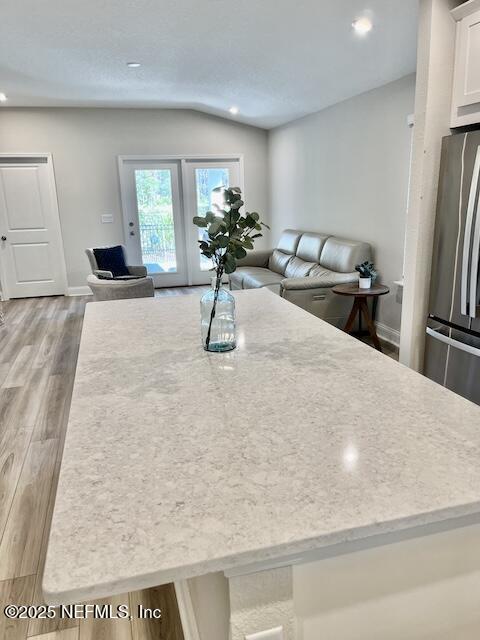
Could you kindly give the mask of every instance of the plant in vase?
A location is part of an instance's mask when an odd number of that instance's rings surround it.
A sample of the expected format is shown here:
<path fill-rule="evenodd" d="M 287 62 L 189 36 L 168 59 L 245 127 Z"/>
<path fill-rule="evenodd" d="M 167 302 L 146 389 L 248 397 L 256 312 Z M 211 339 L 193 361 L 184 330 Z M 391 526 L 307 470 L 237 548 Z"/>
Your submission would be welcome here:
<path fill-rule="evenodd" d="M 262 227 L 269 227 L 261 221 L 258 213 L 254 212 L 242 214 L 240 210 L 244 204 L 240 189 L 236 187 L 219 187 L 213 191 L 223 193 L 223 207 L 215 206 L 216 212 L 208 211 L 205 216 L 195 216 L 192 222 L 197 226 L 205 229 L 202 239 L 198 241 L 201 254 L 212 261 L 215 275 L 212 279 L 212 289 L 201 298 L 202 332 L 204 350 L 217 352 L 233 350 L 236 346 L 235 333 L 235 299 L 229 292 L 221 287 L 222 275 L 233 273 L 237 267 L 237 260 L 244 258 L 248 250 L 252 250 L 256 239 L 262 236 Z"/>
<path fill-rule="evenodd" d="M 359 288 L 370 288 L 374 283 L 377 276 L 377 273 L 372 262 L 364 261 L 364 262 L 355 266 L 355 270 L 359 272 Z"/>

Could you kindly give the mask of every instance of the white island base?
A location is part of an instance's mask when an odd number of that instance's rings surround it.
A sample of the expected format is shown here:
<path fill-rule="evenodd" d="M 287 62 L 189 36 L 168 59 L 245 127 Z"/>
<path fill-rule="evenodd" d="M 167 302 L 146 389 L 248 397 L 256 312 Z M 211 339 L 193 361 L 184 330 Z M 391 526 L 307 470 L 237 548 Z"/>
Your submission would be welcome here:
<path fill-rule="evenodd" d="M 480 636 L 480 525 L 471 525 L 342 554 L 316 561 L 244 575 L 227 577 L 221 572 L 187 580 L 179 590 L 180 602 L 187 598 L 191 605 L 190 614 L 184 611 L 185 640 L 243 640 L 250 635 L 281 627 L 283 635 L 265 636 L 265 640 L 379 640 L 477 640 Z"/>

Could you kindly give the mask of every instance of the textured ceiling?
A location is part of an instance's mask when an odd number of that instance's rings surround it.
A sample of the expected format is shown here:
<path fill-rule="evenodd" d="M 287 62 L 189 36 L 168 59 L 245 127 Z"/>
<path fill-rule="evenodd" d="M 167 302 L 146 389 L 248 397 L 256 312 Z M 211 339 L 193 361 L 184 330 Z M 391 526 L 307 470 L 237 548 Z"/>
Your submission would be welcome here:
<path fill-rule="evenodd" d="M 363 0 L 152 0 L 3 0 L 0 9 L 0 90 L 9 96 L 8 106 L 49 106 L 188 107 L 229 117 L 227 110 L 232 104 L 239 107 L 238 120 L 269 128 L 315 111 L 403 76 L 414 71 L 416 54 L 417 0 Z M 365 13 L 372 17 L 374 28 L 365 38 L 357 36 L 351 27 L 352 20 Z M 143 65 L 137 69 L 128 69 L 125 62 L 139 60 Z"/>

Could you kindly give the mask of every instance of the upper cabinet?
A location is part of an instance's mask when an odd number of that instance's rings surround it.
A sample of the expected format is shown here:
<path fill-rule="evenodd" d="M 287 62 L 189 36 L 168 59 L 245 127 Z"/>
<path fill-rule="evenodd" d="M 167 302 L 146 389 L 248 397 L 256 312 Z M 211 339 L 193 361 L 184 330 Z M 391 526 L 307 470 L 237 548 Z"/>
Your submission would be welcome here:
<path fill-rule="evenodd" d="M 480 0 L 470 0 L 452 10 L 452 16 L 457 23 L 456 32 L 456 43 L 452 103 L 451 128 L 480 123 Z"/>

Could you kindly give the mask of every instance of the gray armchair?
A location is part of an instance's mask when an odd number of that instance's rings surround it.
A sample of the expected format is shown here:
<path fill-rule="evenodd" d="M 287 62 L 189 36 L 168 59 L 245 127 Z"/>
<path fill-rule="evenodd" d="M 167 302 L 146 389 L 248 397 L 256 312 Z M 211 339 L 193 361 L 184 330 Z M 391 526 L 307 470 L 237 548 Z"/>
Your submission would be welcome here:
<path fill-rule="evenodd" d="M 117 279 L 113 279 L 113 274 L 109 271 L 100 270 L 97 263 L 94 252 L 92 248 L 87 248 L 86 253 L 93 273 L 87 277 L 87 283 L 92 291 L 95 301 L 100 301 L 120 299 L 154 297 L 154 286 L 152 278 L 147 275 L 147 269 L 143 266 L 134 266 L 126 265 L 130 275 Z M 125 256 L 125 250 L 123 246 L 122 248 Z"/>

